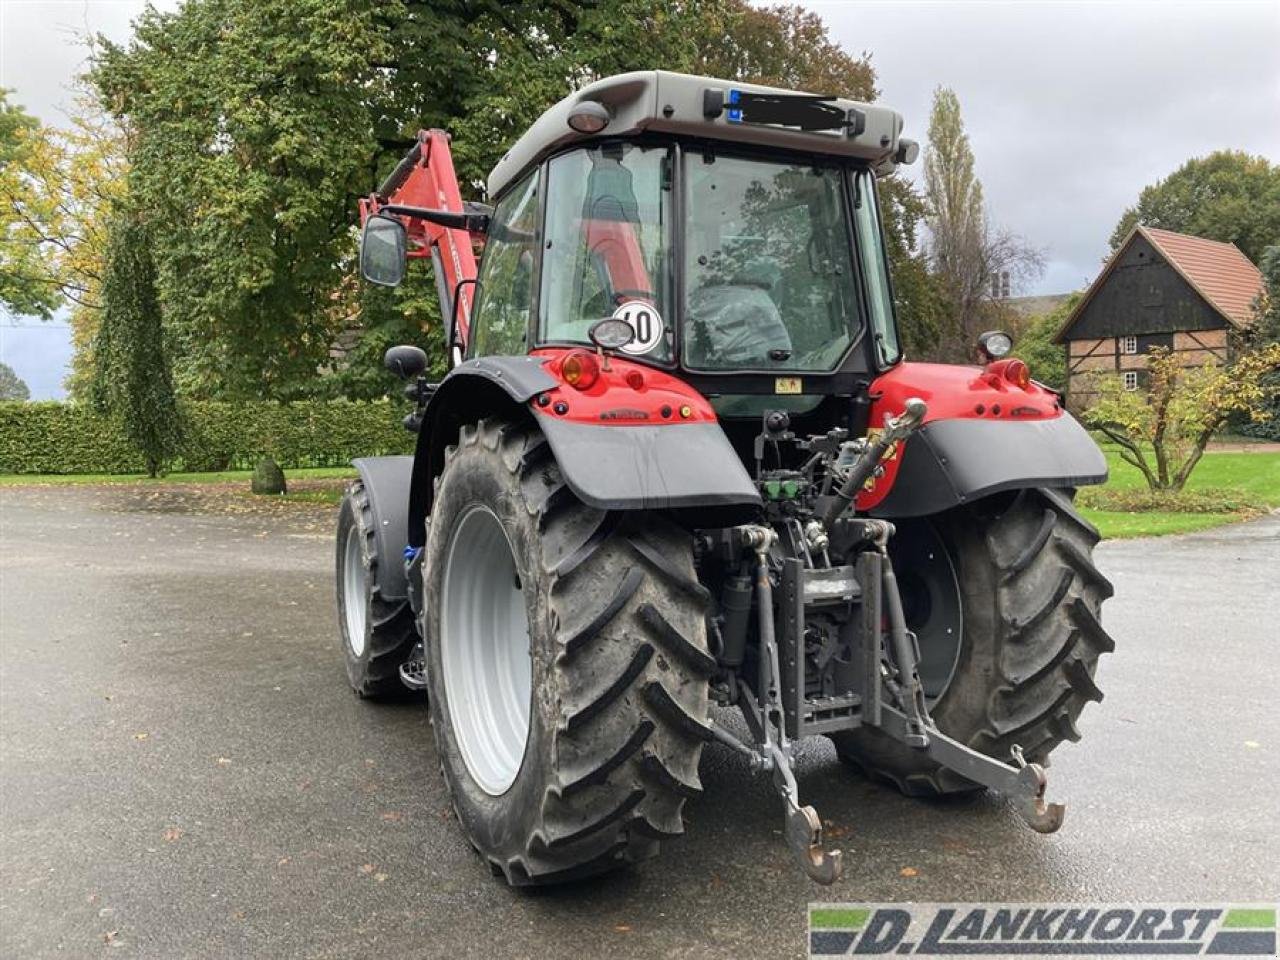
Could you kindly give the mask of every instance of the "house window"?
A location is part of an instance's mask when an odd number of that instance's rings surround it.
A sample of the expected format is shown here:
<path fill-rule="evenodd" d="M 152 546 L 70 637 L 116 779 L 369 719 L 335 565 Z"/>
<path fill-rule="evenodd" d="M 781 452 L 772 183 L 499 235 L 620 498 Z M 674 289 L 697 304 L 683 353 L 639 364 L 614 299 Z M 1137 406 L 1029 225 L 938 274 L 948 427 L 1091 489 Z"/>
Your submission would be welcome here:
<path fill-rule="evenodd" d="M 1123 384 L 1126 391 L 1136 391 L 1138 388 L 1138 373 L 1135 371 L 1125 371 L 1123 374 Z"/>
<path fill-rule="evenodd" d="M 1135 354 L 1138 352 L 1137 339 L 1135 335 L 1121 337 L 1121 351 L 1125 354 Z"/>

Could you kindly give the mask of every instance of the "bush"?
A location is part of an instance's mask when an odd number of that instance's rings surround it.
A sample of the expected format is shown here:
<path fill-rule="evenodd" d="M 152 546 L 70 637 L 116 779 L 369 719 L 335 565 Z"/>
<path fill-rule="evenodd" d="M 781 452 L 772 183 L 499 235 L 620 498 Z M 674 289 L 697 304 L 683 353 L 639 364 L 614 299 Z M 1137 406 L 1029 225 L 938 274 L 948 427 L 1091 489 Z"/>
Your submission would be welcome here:
<path fill-rule="evenodd" d="M 400 426 L 404 410 L 390 402 L 356 402 L 339 400 L 288 404 L 265 402 L 228 403 L 212 401 L 182 401 L 179 405 L 186 433 L 178 454 L 167 468 L 195 472 L 252 468 L 263 458 L 272 457 L 284 468 L 343 466 L 355 457 L 411 452 L 414 438 Z M 52 402 L 26 403 L 0 402 L 0 473 L 137 473 L 146 470 L 144 455 L 130 443 L 121 423 L 79 404 Z"/>
<path fill-rule="evenodd" d="M 1091 486 L 1080 489 L 1077 495 L 1077 503 L 1088 508 L 1106 511 L 1133 513 L 1158 512 L 1258 515 L 1266 512 L 1267 508 L 1241 491 L 1226 489 L 1195 491 L 1156 491 L 1146 488 L 1116 488 Z"/>

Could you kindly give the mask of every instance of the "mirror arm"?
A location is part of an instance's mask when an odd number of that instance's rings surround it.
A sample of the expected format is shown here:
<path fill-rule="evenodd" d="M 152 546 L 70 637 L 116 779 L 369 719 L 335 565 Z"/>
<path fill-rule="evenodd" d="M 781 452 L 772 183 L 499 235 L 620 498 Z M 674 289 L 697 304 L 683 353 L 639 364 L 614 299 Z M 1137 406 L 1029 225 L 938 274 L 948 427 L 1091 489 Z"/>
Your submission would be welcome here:
<path fill-rule="evenodd" d="M 449 229 L 462 229 L 474 234 L 487 234 L 491 215 L 483 210 L 474 210 L 462 213 L 398 204 L 385 204 L 378 208 L 380 213 L 386 213 L 423 220 Z"/>

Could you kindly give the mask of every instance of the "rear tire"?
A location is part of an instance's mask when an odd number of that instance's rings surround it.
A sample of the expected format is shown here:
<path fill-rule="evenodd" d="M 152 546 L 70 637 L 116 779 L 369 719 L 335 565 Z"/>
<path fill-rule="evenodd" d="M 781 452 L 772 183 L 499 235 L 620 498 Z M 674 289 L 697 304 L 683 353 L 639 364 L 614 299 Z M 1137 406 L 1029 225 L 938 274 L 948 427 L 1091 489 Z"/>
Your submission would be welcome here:
<path fill-rule="evenodd" d="M 1100 655 L 1113 650 L 1115 644 L 1099 623 L 1100 605 L 1114 590 L 1092 561 L 1092 550 L 1100 535 L 1073 507 L 1070 492 L 1041 487 L 993 497 L 932 519 L 957 571 L 962 612 L 962 636 L 954 674 L 930 711 L 939 729 L 975 749 L 1002 760 L 1010 760 L 1012 746 L 1021 745 L 1028 760 L 1046 765 L 1049 753 L 1065 740 L 1081 739 L 1075 723 L 1085 705 L 1104 696 L 1092 678 Z M 875 729 L 861 729 L 831 736 L 841 757 L 871 776 L 887 780 L 909 795 L 938 795 L 983 789 Z"/>
<path fill-rule="evenodd" d="M 353 690 L 362 697 L 385 698 L 404 696 L 407 692 L 399 678 L 399 667 L 408 660 L 418 637 L 408 600 L 387 600 L 382 597 L 377 582 L 377 568 L 384 559 L 378 556 L 371 506 L 362 482 L 356 480 L 348 489 L 340 506 L 336 543 L 336 569 L 339 633 L 349 682 Z"/>
<path fill-rule="evenodd" d="M 542 435 L 532 426 L 489 420 L 462 427 L 457 446 L 449 449 L 438 487 L 427 537 L 425 627 L 431 716 L 440 764 L 459 820 L 475 849 L 512 885 L 550 884 L 596 874 L 655 855 L 660 839 L 682 833 L 684 800 L 701 793 L 697 770 L 709 713 L 707 679 L 714 666 L 705 638 L 706 592 L 695 579 L 691 536 L 657 515 L 608 513 L 587 507 L 568 489 Z M 494 746 L 466 702 L 486 686 L 476 684 L 457 664 L 510 663 L 505 655 L 476 659 L 445 632 L 464 630 L 478 638 L 497 610 L 502 624 L 518 622 L 527 634 L 530 676 L 527 692 L 504 680 L 508 715 L 527 715 L 524 743 L 504 738 L 495 753 L 510 756 L 522 748 L 517 770 L 476 759 Z M 495 538 L 476 515 L 498 519 L 512 562 L 499 568 L 514 575 L 525 618 L 510 614 L 511 584 L 496 579 L 476 592 L 449 578 L 450 555 L 459 571 L 468 571 L 468 559 L 452 551 L 469 548 L 491 552 Z M 499 727 L 498 696 L 485 695 L 484 713 Z"/>

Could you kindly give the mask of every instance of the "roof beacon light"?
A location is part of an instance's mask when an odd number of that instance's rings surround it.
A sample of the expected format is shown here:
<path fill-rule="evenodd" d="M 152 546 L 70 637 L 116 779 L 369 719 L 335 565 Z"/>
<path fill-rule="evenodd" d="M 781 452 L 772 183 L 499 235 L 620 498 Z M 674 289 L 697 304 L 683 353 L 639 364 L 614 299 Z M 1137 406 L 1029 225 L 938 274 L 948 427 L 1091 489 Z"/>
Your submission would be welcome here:
<path fill-rule="evenodd" d="M 604 130 L 608 125 L 611 119 L 610 112 L 600 103 L 593 100 L 583 100 L 572 109 L 567 118 L 567 122 L 570 128 L 581 134 L 595 134 Z"/>

